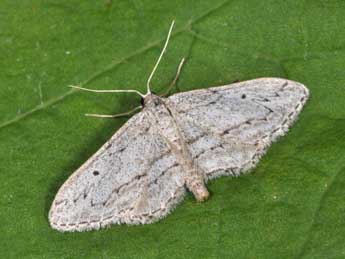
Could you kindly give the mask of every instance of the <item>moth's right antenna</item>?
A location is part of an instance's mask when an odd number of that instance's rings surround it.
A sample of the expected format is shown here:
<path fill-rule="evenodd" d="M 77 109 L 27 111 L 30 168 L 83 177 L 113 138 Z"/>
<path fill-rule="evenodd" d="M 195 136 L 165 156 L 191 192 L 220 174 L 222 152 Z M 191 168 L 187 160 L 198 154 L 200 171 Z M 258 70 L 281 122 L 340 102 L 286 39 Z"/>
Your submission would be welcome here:
<path fill-rule="evenodd" d="M 147 84 L 147 91 L 146 95 L 151 94 L 150 86 L 150 82 L 156 70 L 165 51 L 169 41 L 171 34 L 175 21 L 173 20 L 170 27 L 167 38 L 166 39 L 165 44 L 156 63 L 148 79 Z"/>

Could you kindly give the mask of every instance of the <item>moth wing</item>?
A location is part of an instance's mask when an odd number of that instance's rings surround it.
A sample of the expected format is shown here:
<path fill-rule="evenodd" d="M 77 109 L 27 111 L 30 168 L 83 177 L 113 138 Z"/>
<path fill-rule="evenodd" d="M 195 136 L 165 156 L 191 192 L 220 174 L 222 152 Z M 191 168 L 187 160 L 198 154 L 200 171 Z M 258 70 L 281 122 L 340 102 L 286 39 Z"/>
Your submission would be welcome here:
<path fill-rule="evenodd" d="M 175 94 L 168 98 L 170 104 L 174 109 L 178 123 L 185 138 L 189 149 L 195 162 L 204 171 L 206 179 L 214 178 L 223 175 L 238 175 L 254 167 L 271 143 L 286 132 L 295 120 L 309 96 L 309 91 L 304 85 L 290 80 L 275 78 L 262 78 L 218 87 Z"/>
<path fill-rule="evenodd" d="M 49 220 L 52 227 L 60 231 L 81 231 L 95 229 L 111 224 L 141 224 L 153 222 L 166 215 L 184 197 L 185 189 L 182 175 L 183 171 L 167 145 L 161 136 L 157 134 L 145 115 L 144 110 L 134 116 L 105 144 L 68 179 L 59 190 L 52 204 L 49 214 Z"/>

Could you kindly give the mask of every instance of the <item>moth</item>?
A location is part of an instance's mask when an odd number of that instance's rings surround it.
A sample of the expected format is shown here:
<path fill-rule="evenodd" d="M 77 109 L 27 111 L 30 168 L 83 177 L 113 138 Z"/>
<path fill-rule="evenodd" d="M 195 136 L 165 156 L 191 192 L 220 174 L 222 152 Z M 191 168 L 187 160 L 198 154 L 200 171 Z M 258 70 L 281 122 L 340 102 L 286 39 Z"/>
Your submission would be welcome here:
<path fill-rule="evenodd" d="M 150 89 L 150 81 L 166 48 L 174 23 L 172 23 L 164 47 L 148 80 L 146 95 L 134 90 L 94 90 L 78 87 L 79 89 L 98 92 L 133 92 L 142 96 L 141 111 L 129 119 L 97 152 L 69 177 L 59 190 L 52 204 L 49 214 L 49 221 L 52 227 L 60 231 L 83 231 L 97 229 L 113 224 L 146 224 L 155 222 L 169 214 L 178 203 L 182 201 L 187 191 L 191 192 L 199 202 L 204 201 L 210 196 L 206 186 L 208 180 L 222 176 L 237 176 L 254 168 L 272 142 L 286 133 L 297 117 L 309 97 L 309 90 L 301 83 L 279 78 L 262 78 L 211 88 L 178 93 L 167 98 L 153 94 Z M 178 69 L 176 80 L 183 64 L 184 58 Z M 92 116 L 115 117 L 110 115 L 96 115 Z"/>

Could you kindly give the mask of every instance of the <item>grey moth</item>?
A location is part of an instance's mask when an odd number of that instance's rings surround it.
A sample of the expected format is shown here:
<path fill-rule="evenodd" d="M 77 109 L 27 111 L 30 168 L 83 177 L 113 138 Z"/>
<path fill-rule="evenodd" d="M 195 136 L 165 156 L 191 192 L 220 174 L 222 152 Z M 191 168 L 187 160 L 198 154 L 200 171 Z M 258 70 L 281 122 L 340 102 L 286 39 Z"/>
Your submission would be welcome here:
<path fill-rule="evenodd" d="M 262 78 L 216 87 L 174 94 L 167 98 L 152 94 L 149 87 L 149 82 L 166 47 L 171 31 L 171 26 L 166 43 L 148 82 L 148 90 L 146 95 L 139 93 L 143 99 L 142 110 L 129 119 L 97 152 L 69 177 L 59 190 L 52 204 L 49 214 L 49 221 L 52 227 L 60 231 L 83 231 L 97 229 L 113 224 L 146 224 L 155 222 L 169 214 L 178 203 L 182 201 L 187 191 L 191 192 L 199 202 L 205 200 L 210 196 L 205 183 L 210 179 L 222 176 L 237 176 L 255 167 L 272 142 L 286 133 L 301 111 L 309 96 L 309 90 L 301 83 L 279 78 Z"/>

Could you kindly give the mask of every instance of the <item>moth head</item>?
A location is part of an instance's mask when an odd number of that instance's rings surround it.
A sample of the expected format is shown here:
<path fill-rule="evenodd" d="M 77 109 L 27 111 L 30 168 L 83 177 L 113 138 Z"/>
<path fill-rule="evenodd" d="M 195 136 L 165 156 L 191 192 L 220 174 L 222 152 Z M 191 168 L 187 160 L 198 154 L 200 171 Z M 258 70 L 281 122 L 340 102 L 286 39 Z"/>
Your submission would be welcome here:
<path fill-rule="evenodd" d="M 161 98 L 158 96 L 152 93 L 151 94 L 147 94 L 146 96 L 141 98 L 141 103 L 143 107 L 150 107 L 154 108 L 157 107 L 163 103 Z"/>

